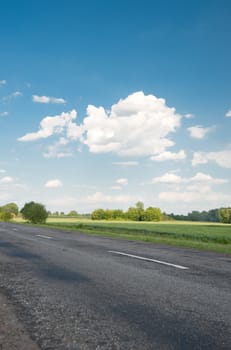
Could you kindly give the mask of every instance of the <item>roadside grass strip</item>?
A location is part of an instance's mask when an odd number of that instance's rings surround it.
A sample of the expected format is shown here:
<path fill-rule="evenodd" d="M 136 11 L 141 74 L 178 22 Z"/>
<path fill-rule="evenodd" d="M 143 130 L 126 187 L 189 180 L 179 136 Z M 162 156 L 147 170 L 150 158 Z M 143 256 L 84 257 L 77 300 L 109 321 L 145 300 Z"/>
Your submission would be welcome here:
<path fill-rule="evenodd" d="M 133 240 L 145 242 L 149 243 L 153 243 L 183 247 L 193 248 L 201 250 L 220 252 L 222 253 L 231 254 L 231 224 L 209 223 L 181 222 L 177 221 L 165 222 L 145 222 L 117 221 L 98 221 L 78 219 L 58 218 L 49 218 L 45 225 L 41 225 L 42 227 L 73 231 L 102 236 L 120 239 Z"/>

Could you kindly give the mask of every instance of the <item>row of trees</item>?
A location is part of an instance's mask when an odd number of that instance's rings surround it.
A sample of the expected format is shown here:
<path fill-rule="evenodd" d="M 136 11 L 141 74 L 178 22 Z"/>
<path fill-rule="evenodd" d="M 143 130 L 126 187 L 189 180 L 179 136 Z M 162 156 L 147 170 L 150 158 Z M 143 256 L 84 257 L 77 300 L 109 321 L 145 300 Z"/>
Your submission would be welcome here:
<path fill-rule="evenodd" d="M 162 218 L 162 214 L 160 209 L 159 208 L 149 207 L 145 209 L 144 208 L 144 204 L 141 202 L 137 202 L 135 207 L 131 207 L 126 211 L 124 212 L 123 210 L 119 209 L 112 210 L 108 209 L 104 210 L 105 209 L 97 209 L 92 212 L 91 217 L 94 220 L 113 220 L 126 219 L 134 221 L 160 221 Z"/>
<path fill-rule="evenodd" d="M 218 209 L 214 209 L 207 211 L 193 211 L 189 213 L 186 215 L 177 215 L 172 213 L 168 215 L 171 218 L 175 220 L 191 221 L 200 222 L 216 222 L 231 223 L 231 208 L 222 208 Z"/>
<path fill-rule="evenodd" d="M 97 209 L 92 212 L 91 217 L 94 220 L 117 220 L 148 221 L 173 220 L 199 221 L 210 222 L 216 222 L 231 223 L 231 208 L 226 208 L 214 209 L 207 211 L 193 211 L 185 215 L 166 214 L 161 212 L 159 208 L 152 207 L 144 208 L 144 204 L 141 202 L 137 202 L 135 207 L 131 207 L 126 211 L 119 209 L 112 210 L 108 209 Z M 31 201 L 31 202 L 26 203 L 19 213 L 19 207 L 14 203 L 9 203 L 0 207 L 0 221 L 9 221 L 19 214 L 25 219 L 32 223 L 45 223 L 47 218 L 51 213 L 47 211 L 44 205 L 42 204 Z M 74 209 L 67 214 L 67 216 L 78 217 L 79 215 Z"/>

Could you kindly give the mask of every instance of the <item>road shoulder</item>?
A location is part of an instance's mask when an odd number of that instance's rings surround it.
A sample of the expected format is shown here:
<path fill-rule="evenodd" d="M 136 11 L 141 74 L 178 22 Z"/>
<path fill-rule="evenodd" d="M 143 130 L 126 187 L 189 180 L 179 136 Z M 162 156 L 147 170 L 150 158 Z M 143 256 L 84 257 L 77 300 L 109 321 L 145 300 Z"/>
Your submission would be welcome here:
<path fill-rule="evenodd" d="M 8 349 L 15 350 L 39 350 L 40 348 L 30 337 L 28 333 L 18 319 L 14 311 L 14 309 L 7 298 L 0 292 L 0 350 L 10 350 Z"/>

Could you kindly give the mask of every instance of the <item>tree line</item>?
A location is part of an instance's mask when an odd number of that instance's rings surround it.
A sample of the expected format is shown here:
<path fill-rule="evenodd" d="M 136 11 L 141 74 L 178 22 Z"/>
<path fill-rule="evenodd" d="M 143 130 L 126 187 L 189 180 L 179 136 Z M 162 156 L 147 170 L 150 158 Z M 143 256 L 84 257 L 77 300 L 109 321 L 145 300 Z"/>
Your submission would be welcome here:
<path fill-rule="evenodd" d="M 119 209 L 112 210 L 108 209 L 104 210 L 105 209 L 97 209 L 92 212 L 91 217 L 94 220 L 120 220 L 145 221 L 160 221 L 162 218 L 162 214 L 160 209 L 155 207 L 149 207 L 145 209 L 144 208 L 144 204 L 141 202 L 137 202 L 135 206 L 136 207 L 131 207 L 126 211 Z"/>
<path fill-rule="evenodd" d="M 120 209 L 102 209 L 100 208 L 95 210 L 90 214 L 81 215 L 81 217 L 86 217 L 90 218 L 93 220 L 121 220 L 144 221 L 154 221 L 152 222 L 163 220 L 179 220 L 200 222 L 214 222 L 231 223 L 231 207 L 226 208 L 212 209 L 208 211 L 192 211 L 186 215 L 170 214 L 162 213 L 160 209 L 156 207 L 149 207 L 145 209 L 143 202 L 139 201 L 134 207 L 129 207 L 127 211 L 124 211 Z M 45 223 L 49 215 L 53 215 L 49 212 L 48 212 L 43 204 L 31 201 L 31 202 L 26 203 L 20 211 L 16 203 L 10 203 L 0 206 L 0 221 L 10 221 L 16 216 L 20 215 L 26 220 L 32 223 L 39 224 Z M 62 215 L 73 217 L 80 217 L 80 216 L 76 210 L 72 210 L 66 215 L 62 211 Z"/>

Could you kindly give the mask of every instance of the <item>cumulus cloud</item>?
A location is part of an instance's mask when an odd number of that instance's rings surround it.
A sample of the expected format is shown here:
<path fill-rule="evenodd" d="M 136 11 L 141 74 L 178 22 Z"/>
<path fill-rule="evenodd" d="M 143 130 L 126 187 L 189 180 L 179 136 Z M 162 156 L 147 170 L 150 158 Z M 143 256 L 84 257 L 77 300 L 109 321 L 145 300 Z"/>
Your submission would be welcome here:
<path fill-rule="evenodd" d="M 225 116 L 227 117 L 231 117 L 231 110 L 229 110 L 226 114 Z"/>
<path fill-rule="evenodd" d="M 47 104 L 64 104 L 67 102 L 62 98 L 58 98 L 46 96 L 42 96 L 34 95 L 32 97 L 33 102 Z"/>
<path fill-rule="evenodd" d="M 65 133 L 71 139 L 75 140 L 81 137 L 82 133 L 81 127 L 72 122 L 77 118 L 77 115 L 76 109 L 66 113 L 64 112 L 59 115 L 53 116 L 48 116 L 43 119 L 40 123 L 40 129 L 36 132 L 29 133 L 17 139 L 24 142 L 28 141 L 35 141 L 40 139 L 47 138 L 55 134 L 58 135 Z M 70 129 L 74 129 L 74 133 L 72 130 Z"/>
<path fill-rule="evenodd" d="M 84 120 L 83 124 L 86 131 L 86 136 L 84 142 L 89 148 L 90 152 L 97 153 L 106 153 L 110 152 L 125 156 L 153 155 L 159 153 L 164 152 L 166 148 L 174 145 L 173 141 L 167 138 L 170 133 L 175 131 L 180 125 L 180 115 L 176 114 L 175 109 L 167 107 L 164 99 L 155 97 L 154 95 L 146 95 L 142 92 L 137 92 L 130 95 L 126 98 L 113 105 L 110 111 L 106 111 L 103 107 L 97 107 L 89 105 L 87 109 L 87 116 Z"/>
<path fill-rule="evenodd" d="M 212 129 L 211 127 L 205 128 L 199 125 L 197 126 L 193 126 L 188 128 L 187 130 L 189 131 L 190 135 L 192 138 L 203 139 Z"/>
<path fill-rule="evenodd" d="M 210 152 L 194 152 L 192 161 L 192 165 L 195 166 L 201 164 L 205 164 L 209 162 L 209 161 L 213 161 L 217 163 L 220 166 L 226 168 L 231 168 L 231 150 L 222 150 L 224 151 Z"/>
<path fill-rule="evenodd" d="M 121 179 L 117 179 L 116 182 L 118 184 L 123 186 L 128 185 L 128 179 L 126 178 L 119 178 Z"/>
<path fill-rule="evenodd" d="M 59 179 L 53 179 L 48 181 L 47 181 L 45 185 L 46 188 L 55 188 L 62 187 L 63 184 L 62 183 Z"/>
<path fill-rule="evenodd" d="M 186 155 L 184 150 L 180 150 L 180 151 L 176 153 L 167 151 L 159 154 L 150 158 L 151 160 L 160 162 L 170 160 L 176 161 L 178 160 L 182 160 L 186 158 Z"/>

